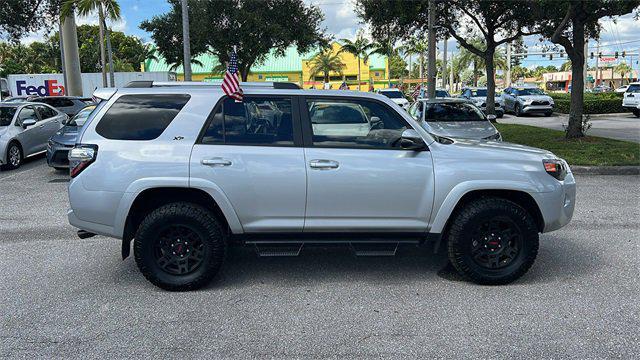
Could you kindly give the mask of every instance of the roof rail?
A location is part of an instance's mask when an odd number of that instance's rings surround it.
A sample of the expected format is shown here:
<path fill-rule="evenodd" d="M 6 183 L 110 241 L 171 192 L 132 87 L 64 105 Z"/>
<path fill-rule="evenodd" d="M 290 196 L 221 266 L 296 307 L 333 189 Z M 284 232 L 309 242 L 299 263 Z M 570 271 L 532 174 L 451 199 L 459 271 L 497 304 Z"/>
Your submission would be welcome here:
<path fill-rule="evenodd" d="M 143 81 L 131 81 L 123 87 L 128 88 L 145 88 L 158 87 L 203 86 L 220 86 L 220 83 L 204 82 L 194 82 L 178 81 L 162 82 L 141 80 Z M 285 89 L 301 89 L 300 85 L 290 82 L 241 82 L 239 86 L 249 88 L 262 88 Z"/>

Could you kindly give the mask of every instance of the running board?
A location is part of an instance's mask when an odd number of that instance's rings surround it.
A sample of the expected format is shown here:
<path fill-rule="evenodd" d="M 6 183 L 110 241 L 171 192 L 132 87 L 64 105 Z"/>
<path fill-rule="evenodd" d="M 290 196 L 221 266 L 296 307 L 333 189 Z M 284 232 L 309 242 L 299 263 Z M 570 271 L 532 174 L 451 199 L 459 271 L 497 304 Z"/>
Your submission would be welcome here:
<path fill-rule="evenodd" d="M 395 243 L 350 243 L 350 246 L 356 256 L 362 257 L 383 256 L 395 256 L 398 248 L 399 243 L 397 242 Z"/>
<path fill-rule="evenodd" d="M 260 244 L 258 243 L 254 243 L 255 250 L 259 257 L 295 257 L 299 255 L 305 243 L 264 243 Z"/>

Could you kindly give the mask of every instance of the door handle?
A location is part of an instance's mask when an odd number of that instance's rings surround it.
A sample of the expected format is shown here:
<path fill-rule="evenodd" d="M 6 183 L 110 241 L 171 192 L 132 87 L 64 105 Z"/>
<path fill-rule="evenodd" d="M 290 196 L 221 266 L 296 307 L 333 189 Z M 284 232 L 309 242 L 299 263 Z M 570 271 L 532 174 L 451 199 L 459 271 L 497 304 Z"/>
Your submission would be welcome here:
<path fill-rule="evenodd" d="M 202 159 L 201 161 L 202 165 L 216 167 L 220 166 L 220 167 L 224 166 L 228 166 L 232 165 L 232 161 L 221 158 L 213 158 L 211 159 Z"/>
<path fill-rule="evenodd" d="M 310 167 L 314 169 L 324 170 L 329 169 L 335 169 L 339 167 L 339 163 L 337 161 L 321 159 L 310 160 Z"/>

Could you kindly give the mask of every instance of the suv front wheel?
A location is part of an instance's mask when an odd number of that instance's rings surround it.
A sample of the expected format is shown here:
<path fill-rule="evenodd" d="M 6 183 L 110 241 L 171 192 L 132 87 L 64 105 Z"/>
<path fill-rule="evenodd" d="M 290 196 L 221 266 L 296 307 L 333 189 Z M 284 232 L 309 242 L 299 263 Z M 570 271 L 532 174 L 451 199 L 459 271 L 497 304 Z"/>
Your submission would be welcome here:
<path fill-rule="evenodd" d="M 539 244 L 539 238 L 536 225 L 531 215 L 523 208 L 517 204 L 508 200 L 500 198 L 482 198 L 466 204 L 456 215 L 447 235 L 449 260 L 459 273 L 467 279 L 480 284 L 492 285 L 507 284 L 521 277 L 532 265 L 537 255 Z"/>
<path fill-rule="evenodd" d="M 193 290 L 203 286 L 210 282 L 220 270 L 225 256 L 226 246 L 226 240 L 218 220 L 211 212 L 200 206 L 189 203 L 172 203 L 160 207 L 146 216 L 140 225 L 135 236 L 134 249 L 136 262 L 143 275 L 151 282 L 157 286 L 166 290 L 175 291 Z"/>

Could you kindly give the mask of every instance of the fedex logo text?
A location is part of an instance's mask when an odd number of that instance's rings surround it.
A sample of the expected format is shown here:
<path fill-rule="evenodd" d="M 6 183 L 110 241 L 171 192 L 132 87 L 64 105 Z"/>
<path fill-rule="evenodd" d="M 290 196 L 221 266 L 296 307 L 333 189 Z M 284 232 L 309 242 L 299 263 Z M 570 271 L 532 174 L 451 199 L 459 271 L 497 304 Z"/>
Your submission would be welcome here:
<path fill-rule="evenodd" d="M 27 82 L 23 80 L 18 80 L 20 81 L 16 81 L 17 93 L 18 96 L 23 95 L 55 96 L 65 95 L 65 91 L 64 86 L 57 84 L 57 80 L 45 80 L 43 86 L 26 85 Z"/>

